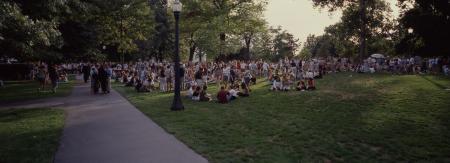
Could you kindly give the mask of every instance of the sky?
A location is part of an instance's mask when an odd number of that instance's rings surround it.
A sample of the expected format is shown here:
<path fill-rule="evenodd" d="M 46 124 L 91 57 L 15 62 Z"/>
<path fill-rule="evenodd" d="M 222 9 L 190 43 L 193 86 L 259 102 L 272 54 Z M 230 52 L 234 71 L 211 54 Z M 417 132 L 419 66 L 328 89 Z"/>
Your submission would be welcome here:
<path fill-rule="evenodd" d="M 324 33 L 324 29 L 328 26 L 333 24 L 339 21 L 341 16 L 341 12 L 334 12 L 330 14 L 326 9 L 313 8 L 312 0 L 270 0 L 264 15 L 269 24 L 274 27 L 280 26 L 284 29 L 293 34 L 303 42 L 304 42 L 309 34 L 320 35 Z M 390 3 L 394 13 L 393 15 L 398 15 L 398 9 L 395 5 L 397 0 L 385 0 Z"/>

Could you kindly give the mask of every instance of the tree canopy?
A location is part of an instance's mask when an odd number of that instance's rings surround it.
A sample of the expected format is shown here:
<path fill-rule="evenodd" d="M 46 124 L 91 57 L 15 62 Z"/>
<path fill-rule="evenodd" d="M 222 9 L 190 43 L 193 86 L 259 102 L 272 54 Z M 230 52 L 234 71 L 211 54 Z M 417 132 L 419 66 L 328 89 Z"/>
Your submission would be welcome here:
<path fill-rule="evenodd" d="M 301 42 L 282 27 L 270 27 L 263 16 L 269 0 L 181 0 L 184 5 L 180 23 L 180 41 L 182 59 L 191 61 L 195 58 L 224 59 L 256 59 L 261 58 L 275 60 L 286 57 L 316 57 L 339 56 L 363 59 L 369 53 L 381 53 L 391 55 L 417 55 L 426 56 L 449 55 L 450 48 L 447 44 L 450 34 L 450 4 L 445 0 L 399 0 L 397 5 L 403 9 L 399 19 L 394 19 L 388 3 L 384 0 L 311 0 L 315 7 L 327 9 L 331 12 L 342 12 L 341 21 L 324 29 L 325 34 L 318 36 L 310 35 L 304 42 L 300 51 Z M 70 61 L 105 60 L 120 61 L 141 58 L 171 59 L 174 52 L 174 20 L 170 5 L 171 1 L 165 0 L 73 0 L 67 1 L 45 0 L 5 0 L 0 2 L 0 58 L 15 58 L 21 61 Z M 408 33 L 411 28 L 414 32 Z"/>

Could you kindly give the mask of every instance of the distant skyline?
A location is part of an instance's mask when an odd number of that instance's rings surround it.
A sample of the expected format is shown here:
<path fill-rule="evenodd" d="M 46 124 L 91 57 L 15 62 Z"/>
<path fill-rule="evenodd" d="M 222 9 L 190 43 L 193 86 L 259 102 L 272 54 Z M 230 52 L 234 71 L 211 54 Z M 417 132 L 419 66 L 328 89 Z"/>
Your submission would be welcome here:
<path fill-rule="evenodd" d="M 309 34 L 322 35 L 324 32 L 325 27 L 336 23 L 340 20 L 341 12 L 336 12 L 330 13 L 325 9 L 314 8 L 313 5 L 312 0 L 269 0 L 269 3 L 265 12 L 265 17 L 269 24 L 274 27 L 281 26 L 285 30 L 291 33 L 303 43 L 306 39 Z M 391 5 L 392 10 L 394 11 L 393 15 L 398 16 L 399 10 L 395 5 L 397 1 L 395 0 L 387 0 Z"/>

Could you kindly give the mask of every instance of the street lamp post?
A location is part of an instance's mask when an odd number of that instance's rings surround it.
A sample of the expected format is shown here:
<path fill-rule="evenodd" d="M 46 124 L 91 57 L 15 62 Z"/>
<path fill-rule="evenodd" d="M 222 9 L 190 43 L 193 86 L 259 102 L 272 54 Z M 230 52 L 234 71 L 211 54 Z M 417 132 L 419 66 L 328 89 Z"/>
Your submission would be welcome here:
<path fill-rule="evenodd" d="M 171 108 L 172 112 L 173 111 L 185 110 L 181 100 L 180 91 L 180 83 L 181 85 L 180 78 L 180 65 L 179 46 L 179 18 L 182 8 L 182 4 L 179 0 L 175 0 L 173 4 L 173 10 L 175 18 L 175 54 L 174 58 L 175 80 L 175 89 L 173 101 Z"/>

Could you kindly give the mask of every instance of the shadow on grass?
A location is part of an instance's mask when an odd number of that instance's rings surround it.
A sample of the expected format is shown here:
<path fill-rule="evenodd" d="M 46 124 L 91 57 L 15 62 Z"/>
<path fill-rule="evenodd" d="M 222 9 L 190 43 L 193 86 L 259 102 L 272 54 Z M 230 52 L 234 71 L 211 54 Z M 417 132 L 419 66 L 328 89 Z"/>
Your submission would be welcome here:
<path fill-rule="evenodd" d="M 426 80 L 437 87 L 441 89 L 449 89 L 449 88 L 441 84 L 430 79 L 428 78 L 430 77 L 421 75 L 420 77 Z"/>

